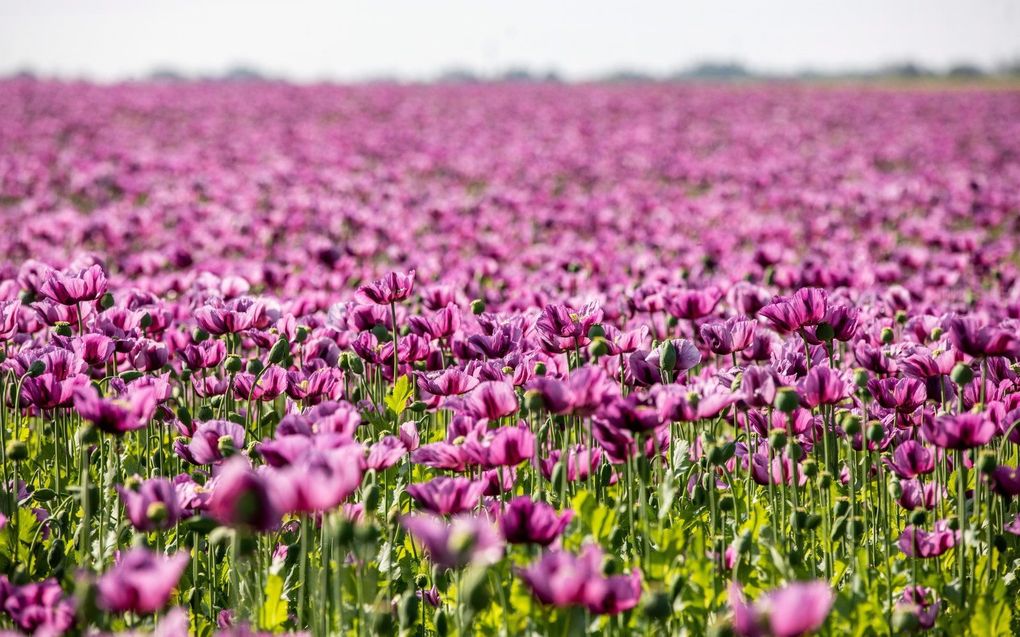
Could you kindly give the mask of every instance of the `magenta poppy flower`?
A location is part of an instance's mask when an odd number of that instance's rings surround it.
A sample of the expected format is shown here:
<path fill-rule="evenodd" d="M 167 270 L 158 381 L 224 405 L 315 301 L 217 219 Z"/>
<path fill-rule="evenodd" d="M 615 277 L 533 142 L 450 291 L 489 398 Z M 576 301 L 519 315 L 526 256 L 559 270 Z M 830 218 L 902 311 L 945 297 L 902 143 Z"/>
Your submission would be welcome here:
<path fill-rule="evenodd" d="M 912 412 L 924 403 L 927 398 L 927 390 L 924 383 L 914 378 L 885 378 L 868 380 L 867 388 L 877 402 L 886 409 L 893 409 L 904 414 Z"/>
<path fill-rule="evenodd" d="M 519 496 L 509 502 L 499 520 L 500 527 L 507 542 L 514 544 L 537 544 L 546 547 L 560 536 L 573 517 L 573 510 L 567 510 L 558 515 L 554 508 L 545 502 L 537 502 L 526 496 Z"/>
<path fill-rule="evenodd" d="M 991 475 L 991 483 L 994 490 L 1001 495 L 1013 497 L 1014 496 L 1020 495 L 1020 471 L 1015 467 L 1003 465 L 996 468 Z"/>
<path fill-rule="evenodd" d="M 519 426 L 504 427 L 488 430 L 481 434 L 470 434 L 461 446 L 463 457 L 471 464 L 476 464 L 486 468 L 509 466 L 515 466 L 526 460 L 530 460 L 535 454 L 535 436 L 522 422 Z"/>
<path fill-rule="evenodd" d="M 103 398 L 92 385 L 83 386 L 75 395 L 74 400 L 75 409 L 83 419 L 91 422 L 102 431 L 113 434 L 121 434 L 146 427 L 156 410 L 157 404 L 155 391 L 149 387 L 128 387 L 124 393 L 114 398 Z"/>
<path fill-rule="evenodd" d="M 549 304 L 544 307 L 541 315 L 536 323 L 536 328 L 546 336 L 555 339 L 560 338 L 569 340 L 564 345 L 565 349 L 586 343 L 589 329 L 603 319 L 603 312 L 597 301 L 592 301 L 577 309 L 566 306 Z"/>
<path fill-rule="evenodd" d="M 165 606 L 189 562 L 189 556 L 183 551 L 170 556 L 155 553 L 145 548 L 135 548 L 120 555 L 114 566 L 101 576 L 97 583 L 98 594 L 97 602 L 100 607 L 110 612 L 118 613 L 131 612 L 145 614 L 156 612 Z"/>
<path fill-rule="evenodd" d="M 638 433 L 651 431 L 664 425 L 658 409 L 651 397 L 635 392 L 624 397 L 620 396 L 614 397 L 606 401 L 601 407 L 596 415 L 596 419 L 615 429 Z"/>
<path fill-rule="evenodd" d="M 479 418 L 486 418 L 490 420 L 496 420 L 514 413 L 519 409 L 518 400 L 513 387 L 509 383 L 497 381 L 487 381 L 479 385 L 467 396 L 465 406 L 468 412 Z"/>
<path fill-rule="evenodd" d="M 182 518 L 184 512 L 178 501 L 176 489 L 167 478 L 160 477 L 143 481 L 135 487 L 116 486 L 124 505 L 127 516 L 135 528 L 142 531 L 150 531 L 169 528 Z"/>
<path fill-rule="evenodd" d="M 58 582 L 54 578 L 39 582 L 32 582 L 19 586 L 12 585 L 5 575 L 0 577 L 0 598 L 4 610 L 19 630 L 27 634 L 44 636 L 51 635 L 61 635 L 70 630 L 75 622 L 75 605 L 72 599 L 64 594 Z"/>
<path fill-rule="evenodd" d="M 232 334 L 258 327 L 266 321 L 266 308 L 263 302 L 242 297 L 226 304 L 213 304 L 203 306 L 195 310 L 194 317 L 199 326 L 208 333 L 214 335 Z"/>
<path fill-rule="evenodd" d="M 253 400 L 268 402 L 276 399 L 288 389 L 288 380 L 287 373 L 279 365 L 269 365 L 256 380 L 256 375 L 247 372 L 237 374 L 234 378 L 234 394 L 237 399 L 242 401 Z"/>
<path fill-rule="evenodd" d="M 294 462 L 282 468 L 274 470 L 271 477 L 279 488 L 281 506 L 288 512 L 317 512 L 331 510 L 352 495 L 360 486 L 365 465 L 363 447 L 359 444 L 348 444 L 334 448 L 311 448 Z"/>
<path fill-rule="evenodd" d="M 245 438 L 245 428 L 236 423 L 222 420 L 214 420 L 201 423 L 195 430 L 190 441 L 186 446 L 182 445 L 175 446 L 175 450 L 187 461 L 197 465 L 205 465 L 219 463 L 236 451 L 243 449 Z"/>
<path fill-rule="evenodd" d="M 603 553 L 596 545 L 586 544 L 580 554 L 559 550 L 545 552 L 538 561 L 520 570 L 519 575 L 534 597 L 542 603 L 562 608 L 586 605 L 589 601 L 600 597 L 604 590 L 604 582 L 601 572 Z"/>
<path fill-rule="evenodd" d="M 615 615 L 634 608 L 640 600 L 641 596 L 642 580 L 640 571 L 635 568 L 630 573 L 605 577 L 599 586 L 595 587 L 588 592 L 587 609 L 594 614 L 607 615 Z"/>
<path fill-rule="evenodd" d="M 366 463 L 367 468 L 374 469 L 377 471 L 381 471 L 393 466 L 403 458 L 407 453 L 407 449 L 402 441 L 397 436 L 387 435 L 378 442 L 369 447 Z"/>
<path fill-rule="evenodd" d="M 731 586 L 729 593 L 730 605 L 734 612 L 734 632 L 741 637 L 799 637 L 816 631 L 824 624 L 835 600 L 835 596 L 828 584 L 820 581 L 796 582 L 762 595 L 753 605 L 749 605 L 744 598 L 739 585 L 735 583 Z"/>
<path fill-rule="evenodd" d="M 411 462 L 438 469 L 461 471 L 466 468 L 466 458 L 460 446 L 442 441 L 423 445 L 411 453 Z"/>
<path fill-rule="evenodd" d="M 792 332 L 806 326 L 817 325 L 825 319 L 827 307 L 827 292 L 819 288 L 802 288 L 789 298 L 779 298 L 759 310 L 759 314 L 767 320 L 775 330 L 781 333 Z"/>
<path fill-rule="evenodd" d="M 200 343 L 187 345 L 175 353 L 183 361 L 187 368 L 194 371 L 213 368 L 219 365 L 224 359 L 226 355 L 226 347 L 223 341 L 218 339 L 208 339 Z"/>
<path fill-rule="evenodd" d="M 265 474 L 255 473 L 244 458 L 236 457 L 225 463 L 208 487 L 212 494 L 208 499 L 207 510 L 211 517 L 222 524 L 237 527 L 245 527 L 260 531 L 267 531 L 278 526 L 282 513 L 280 503 L 279 488 L 274 488 Z"/>
<path fill-rule="evenodd" d="M 103 334 L 89 333 L 74 339 L 71 343 L 73 351 L 90 366 L 97 367 L 105 365 L 116 351 L 116 345 L 111 338 Z"/>
<path fill-rule="evenodd" d="M 700 336 L 712 353 L 719 355 L 727 355 L 747 349 L 754 339 L 757 322 L 734 317 L 722 322 L 712 323 L 700 326 Z"/>
<path fill-rule="evenodd" d="M 11 301 L 0 301 L 0 341 L 8 341 L 18 332 L 18 317 L 21 307 L 21 303 L 17 300 Z"/>
<path fill-rule="evenodd" d="M 711 314 L 724 294 L 718 287 L 711 287 L 701 290 L 694 290 L 686 289 L 669 291 L 666 296 L 666 308 L 671 315 L 678 319 L 691 320 L 701 319 Z"/>
<path fill-rule="evenodd" d="M 407 486 L 407 492 L 420 506 L 428 511 L 442 515 L 446 515 L 466 512 L 476 507 L 485 488 L 485 483 L 462 477 L 448 477 L 442 476 L 423 483 L 415 483 Z"/>
<path fill-rule="evenodd" d="M 52 271 L 39 288 L 39 292 L 45 297 L 57 303 L 64 305 L 75 305 L 84 301 L 94 301 L 106 293 L 108 285 L 107 278 L 101 266 L 93 265 L 83 270 L 66 274 L 58 271 Z"/>
<path fill-rule="evenodd" d="M 934 627 L 941 605 L 940 600 L 930 591 L 922 586 L 907 586 L 902 593 L 896 605 L 901 612 L 909 612 L 917 618 L 919 627 L 924 630 L 928 630 Z"/>
<path fill-rule="evenodd" d="M 897 502 L 906 510 L 924 509 L 931 510 L 935 508 L 944 490 L 941 486 L 933 482 L 922 484 L 918 479 L 908 479 L 899 481 L 902 491 Z"/>
<path fill-rule="evenodd" d="M 935 523 L 934 530 L 929 532 L 912 525 L 906 527 L 898 540 L 898 544 L 902 552 L 909 557 L 925 558 L 936 557 L 943 554 L 955 546 L 958 540 L 958 532 L 949 529 L 948 524 L 945 520 L 940 520 Z"/>
<path fill-rule="evenodd" d="M 490 565 L 502 559 L 504 554 L 504 543 L 501 536 L 484 515 L 456 515 L 447 522 L 443 518 L 430 514 L 419 514 L 401 517 L 401 523 L 408 532 L 424 548 L 432 562 L 442 568 L 460 568 L 470 565 Z"/>
<path fill-rule="evenodd" d="M 387 273 L 384 277 L 369 284 L 362 285 L 358 291 L 360 296 L 372 303 L 379 305 L 387 305 L 407 299 L 413 291 L 415 276 L 415 270 L 411 270 L 405 274 L 394 272 Z"/>
<path fill-rule="evenodd" d="M 849 385 L 838 372 L 828 367 L 814 366 L 807 374 L 803 384 L 802 394 L 806 404 L 810 407 L 816 407 L 822 405 L 835 405 L 849 396 Z"/>
<path fill-rule="evenodd" d="M 1004 356 L 1015 357 L 1020 356 L 1020 341 L 1013 332 L 999 327 L 982 325 L 976 318 L 966 317 L 954 317 L 948 321 L 948 330 L 953 346 L 968 355 L 977 358 L 992 356 Z"/>
<path fill-rule="evenodd" d="M 934 470 L 934 454 L 917 441 L 907 440 L 894 449 L 891 459 L 886 462 L 898 477 L 907 479 L 930 473 Z"/>
<path fill-rule="evenodd" d="M 423 391 L 436 396 L 447 396 L 464 394 L 478 386 L 480 381 L 476 378 L 467 374 L 461 370 L 454 368 L 450 368 L 438 372 L 418 375 L 418 387 Z"/>
<path fill-rule="evenodd" d="M 935 419 L 925 419 L 921 428 L 922 434 L 929 443 L 944 449 L 968 449 L 983 446 L 993 439 L 998 433 L 996 425 L 984 414 L 974 413 L 958 414 L 941 416 Z"/>
<path fill-rule="evenodd" d="M 603 452 L 600 447 L 596 446 L 589 447 L 579 444 L 567 448 L 565 456 L 558 448 L 543 454 L 537 461 L 540 470 L 546 479 L 551 479 L 556 464 L 563 458 L 566 469 L 566 479 L 570 482 L 585 480 L 596 472 L 601 465 Z"/>

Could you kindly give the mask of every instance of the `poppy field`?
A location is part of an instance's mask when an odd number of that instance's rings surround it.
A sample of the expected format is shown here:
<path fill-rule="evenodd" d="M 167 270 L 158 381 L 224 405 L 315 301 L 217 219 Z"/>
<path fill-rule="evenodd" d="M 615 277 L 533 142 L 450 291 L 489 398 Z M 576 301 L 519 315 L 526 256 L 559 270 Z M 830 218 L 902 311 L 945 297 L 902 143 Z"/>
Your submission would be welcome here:
<path fill-rule="evenodd" d="M 1020 635 L 1020 504 L 1020 92 L 752 85 L 556 84 L 301 86 L 263 82 L 84 84 L 13 79 L 0 82 L 0 629 L 13 635 L 655 635 Z"/>

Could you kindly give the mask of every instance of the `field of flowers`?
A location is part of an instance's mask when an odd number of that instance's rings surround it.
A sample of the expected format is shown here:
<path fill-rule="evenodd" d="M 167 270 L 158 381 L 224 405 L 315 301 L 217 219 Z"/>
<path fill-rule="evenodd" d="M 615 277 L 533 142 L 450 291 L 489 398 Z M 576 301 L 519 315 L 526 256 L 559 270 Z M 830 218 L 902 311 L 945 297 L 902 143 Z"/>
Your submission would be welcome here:
<path fill-rule="evenodd" d="M 5 634 L 312 635 L 800 635 L 1020 635 L 1020 505 L 1020 92 L 640 85 L 292 86 L 262 83 L 96 85 L 9 80 L 0 83 L 0 628 Z"/>

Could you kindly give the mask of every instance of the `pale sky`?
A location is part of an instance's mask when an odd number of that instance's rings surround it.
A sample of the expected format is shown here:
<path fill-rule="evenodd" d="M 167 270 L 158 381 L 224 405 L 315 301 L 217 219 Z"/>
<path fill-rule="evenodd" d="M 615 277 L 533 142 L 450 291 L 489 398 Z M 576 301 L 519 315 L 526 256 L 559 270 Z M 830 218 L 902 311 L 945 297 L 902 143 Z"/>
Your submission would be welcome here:
<path fill-rule="evenodd" d="M 277 0 L 0 0 L 0 75 L 26 69 L 45 75 L 112 80 L 143 76 L 155 68 L 170 68 L 191 74 L 217 73 L 240 64 L 294 80 L 355 80 L 381 76 L 425 80 L 453 67 L 490 75 L 513 67 L 556 71 L 568 79 L 583 79 L 622 68 L 662 75 L 704 60 L 741 62 L 759 71 L 786 72 L 809 68 L 826 71 L 867 69 L 894 62 L 915 61 L 941 70 L 966 61 L 988 67 L 1020 59 L 1020 0 L 539 0 Z"/>

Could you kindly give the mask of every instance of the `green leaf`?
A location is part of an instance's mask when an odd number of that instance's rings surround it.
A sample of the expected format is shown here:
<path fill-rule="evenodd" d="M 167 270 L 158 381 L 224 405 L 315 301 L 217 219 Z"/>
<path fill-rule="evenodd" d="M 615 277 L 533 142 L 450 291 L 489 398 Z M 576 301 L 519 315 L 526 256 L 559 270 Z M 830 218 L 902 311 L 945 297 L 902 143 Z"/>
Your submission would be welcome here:
<path fill-rule="evenodd" d="M 407 375 L 402 375 L 396 381 L 393 387 L 389 390 L 384 398 L 384 403 L 395 415 L 399 415 L 404 412 L 413 393 L 413 387 L 409 378 Z"/>
<path fill-rule="evenodd" d="M 288 604 L 288 600 L 284 597 L 283 592 L 284 580 L 278 575 L 270 575 L 265 586 L 265 600 L 262 611 L 262 616 L 264 619 L 266 628 L 271 630 L 281 626 L 287 620 Z"/>

